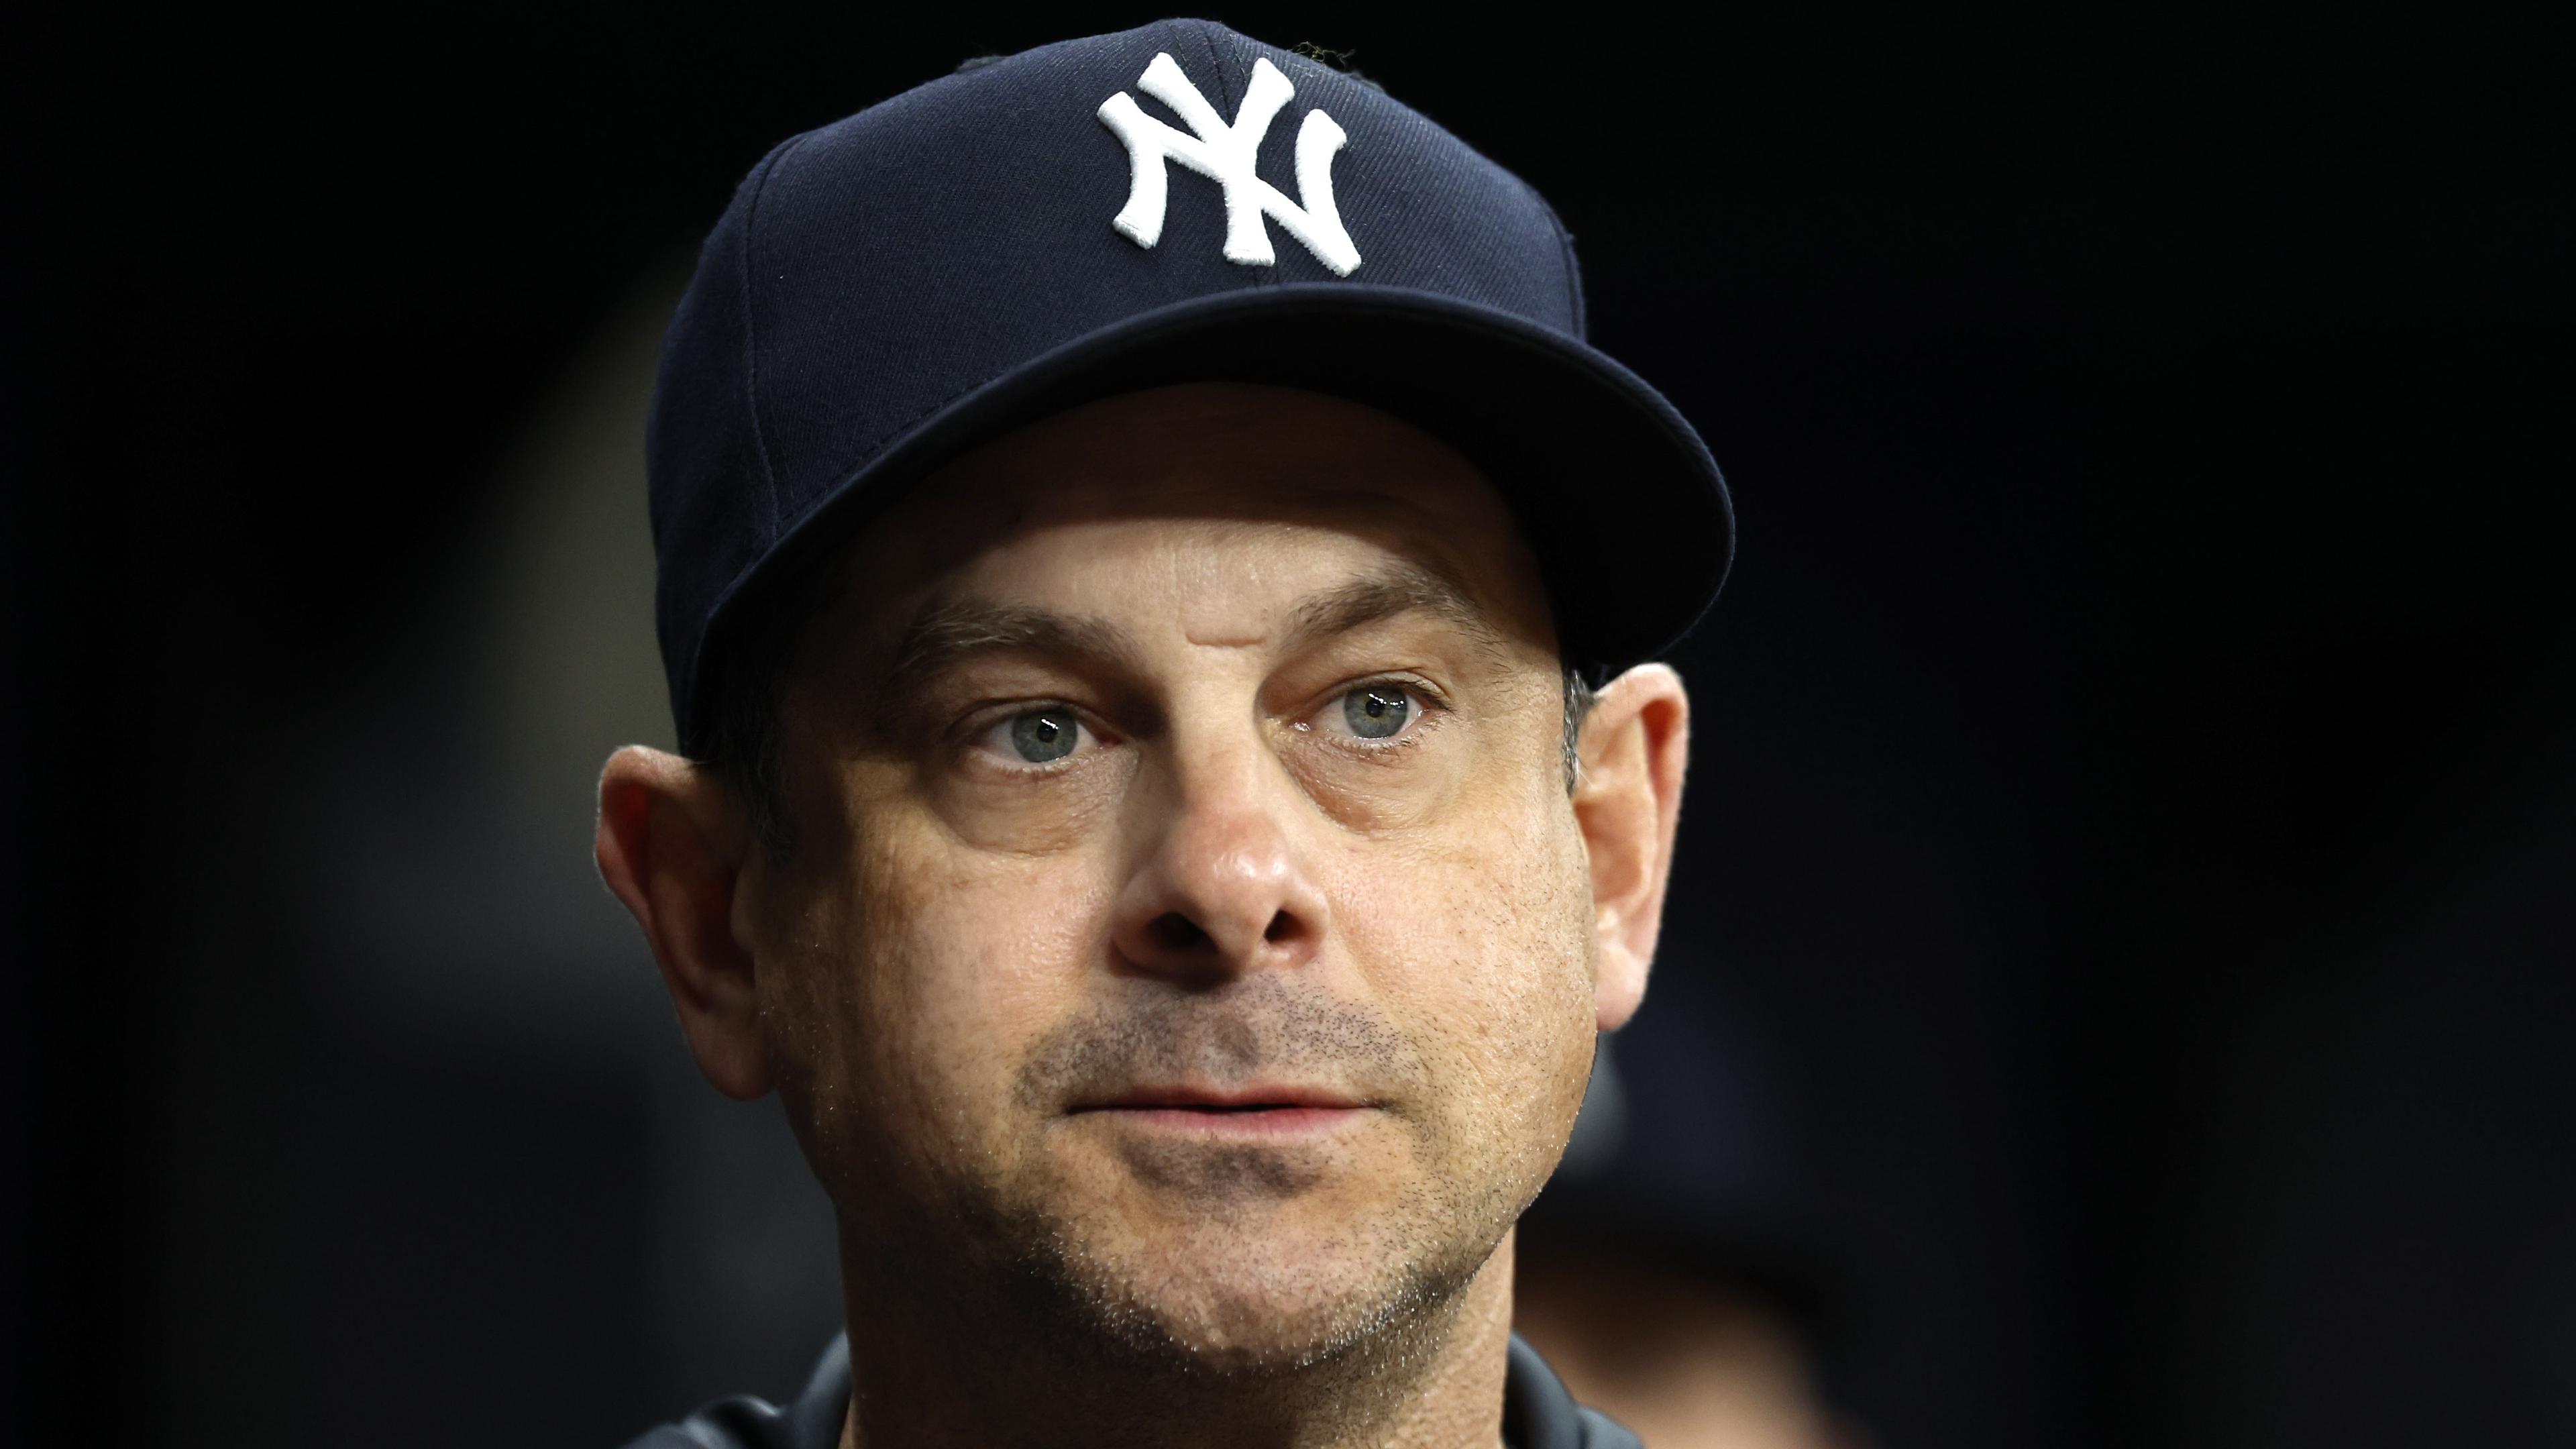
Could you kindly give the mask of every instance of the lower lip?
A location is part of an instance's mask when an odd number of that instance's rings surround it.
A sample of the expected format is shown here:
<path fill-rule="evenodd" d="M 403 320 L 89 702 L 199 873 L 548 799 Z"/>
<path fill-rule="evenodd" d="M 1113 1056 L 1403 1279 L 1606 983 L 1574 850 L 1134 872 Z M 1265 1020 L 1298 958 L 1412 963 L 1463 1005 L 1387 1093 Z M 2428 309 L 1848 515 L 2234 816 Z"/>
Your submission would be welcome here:
<path fill-rule="evenodd" d="M 1095 1116 L 1154 1131 L 1217 1137 L 1270 1138 L 1313 1136 L 1330 1132 L 1360 1118 L 1368 1108 L 1290 1106 L 1239 1111 L 1211 1111 L 1161 1107 L 1092 1109 L 1082 1115 Z"/>

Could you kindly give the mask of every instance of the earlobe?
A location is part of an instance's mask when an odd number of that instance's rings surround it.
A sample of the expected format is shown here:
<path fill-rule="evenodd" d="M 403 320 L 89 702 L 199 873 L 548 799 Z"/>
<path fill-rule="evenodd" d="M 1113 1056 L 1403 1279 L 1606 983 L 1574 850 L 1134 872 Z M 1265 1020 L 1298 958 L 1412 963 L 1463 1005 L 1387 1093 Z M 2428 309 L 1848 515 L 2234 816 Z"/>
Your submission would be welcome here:
<path fill-rule="evenodd" d="M 1627 671 L 1600 690 L 1578 741 L 1580 766 L 1573 805 L 1590 861 L 1595 914 L 1597 1019 L 1605 1032 L 1625 1024 L 1641 1002 L 1659 933 L 1662 909 L 1671 868 L 1688 747 L 1688 699 L 1678 675 L 1666 665 L 1648 663 Z"/>
<path fill-rule="evenodd" d="M 631 745 L 613 754 L 602 773 L 595 856 L 604 881 L 635 918 L 646 936 L 700 1068 L 718 1089 L 738 1099 L 754 1099 L 770 1090 L 770 1074 L 760 1029 L 755 957 L 736 937 L 732 919 L 748 833 L 728 787 L 691 762 L 663 751 Z"/>

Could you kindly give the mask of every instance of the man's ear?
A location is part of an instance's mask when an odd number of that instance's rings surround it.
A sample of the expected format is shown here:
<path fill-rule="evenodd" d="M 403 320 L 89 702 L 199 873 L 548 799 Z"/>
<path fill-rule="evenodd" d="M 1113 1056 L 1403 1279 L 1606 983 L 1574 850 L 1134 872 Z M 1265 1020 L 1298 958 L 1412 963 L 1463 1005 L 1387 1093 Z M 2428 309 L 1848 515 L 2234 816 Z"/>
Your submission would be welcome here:
<path fill-rule="evenodd" d="M 602 772 L 595 856 L 604 881 L 637 919 L 653 951 L 693 1053 L 707 1078 L 726 1095 L 746 1101 L 764 1095 L 772 1085 L 759 1022 L 754 958 L 732 931 L 734 898 L 750 837 L 743 810 L 725 783 L 678 755 L 630 745 L 613 753 Z"/>
<path fill-rule="evenodd" d="M 1641 1001 L 1656 945 L 1672 859 L 1688 749 L 1688 700 L 1679 676 L 1666 665 L 1647 664 L 1628 670 L 1599 691 L 1581 729 L 1578 745 L 1579 770 L 1572 805 L 1588 851 L 1596 916 L 1596 1007 L 1599 1030 L 1611 1031 L 1626 1023 Z"/>

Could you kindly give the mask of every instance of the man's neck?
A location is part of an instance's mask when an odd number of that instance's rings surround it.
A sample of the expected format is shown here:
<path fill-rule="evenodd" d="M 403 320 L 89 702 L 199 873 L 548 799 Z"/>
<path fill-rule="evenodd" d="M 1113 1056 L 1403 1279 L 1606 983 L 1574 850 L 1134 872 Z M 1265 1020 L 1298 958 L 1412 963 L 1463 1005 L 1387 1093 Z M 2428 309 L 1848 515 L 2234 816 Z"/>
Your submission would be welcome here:
<path fill-rule="evenodd" d="M 1047 1344 L 1015 1344 L 913 1313 L 866 1312 L 855 1299 L 847 1304 L 853 1391 L 840 1449 L 1084 1449 L 1167 1449 L 1211 1445 L 1244 1449 L 1498 1449 L 1511 1328 L 1513 1239 L 1508 1233 L 1485 1266 L 1445 1308 L 1396 1331 L 1404 1341 L 1370 1345 L 1316 1367 L 1246 1380 L 1175 1368 L 1163 1373 L 1107 1371 Z"/>

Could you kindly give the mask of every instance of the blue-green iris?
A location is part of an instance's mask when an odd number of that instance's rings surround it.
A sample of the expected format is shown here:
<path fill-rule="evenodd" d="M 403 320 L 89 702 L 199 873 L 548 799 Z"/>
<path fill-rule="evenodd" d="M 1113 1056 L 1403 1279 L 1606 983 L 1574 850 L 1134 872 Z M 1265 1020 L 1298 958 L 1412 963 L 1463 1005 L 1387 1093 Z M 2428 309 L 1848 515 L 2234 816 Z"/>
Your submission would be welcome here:
<path fill-rule="evenodd" d="M 1391 737 L 1402 730 L 1411 713 L 1411 700 L 1401 689 L 1384 686 L 1366 686 L 1349 691 L 1344 700 L 1345 719 L 1354 734 L 1362 738 L 1379 739 Z"/>
<path fill-rule="evenodd" d="M 1068 710 L 1043 710 L 1021 715 L 1011 721 L 1010 734 L 1015 749 L 1022 758 L 1031 763 L 1047 763 L 1064 758 L 1070 754 L 1078 741 L 1080 725 Z"/>

